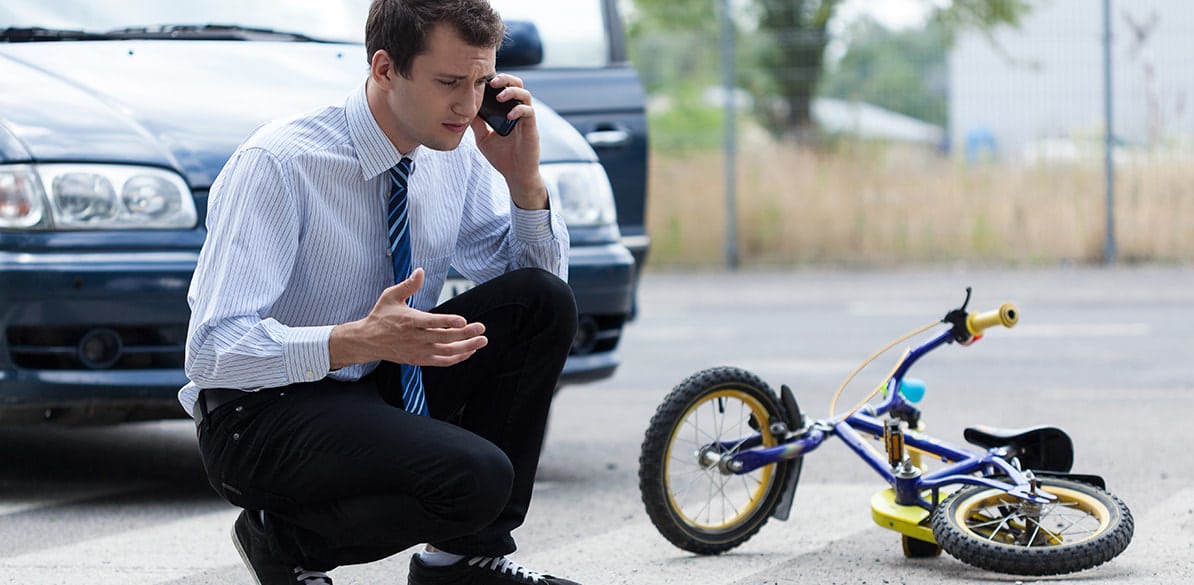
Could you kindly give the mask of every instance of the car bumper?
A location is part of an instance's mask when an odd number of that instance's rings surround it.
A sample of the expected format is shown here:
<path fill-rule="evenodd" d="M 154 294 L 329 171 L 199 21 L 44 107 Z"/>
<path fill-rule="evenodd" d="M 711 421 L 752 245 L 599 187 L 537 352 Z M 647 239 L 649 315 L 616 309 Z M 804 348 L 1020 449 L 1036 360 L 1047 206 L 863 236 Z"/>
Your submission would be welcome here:
<path fill-rule="evenodd" d="M 137 253 L 24 253 L 0 252 L 0 383 L 0 424 L 49 420 L 111 422 L 186 416 L 175 399 L 177 391 L 186 381 L 182 368 L 188 314 L 186 293 L 198 253 L 186 251 Z"/>
<path fill-rule="evenodd" d="M 577 301 L 579 321 L 577 334 L 561 377 L 561 384 L 585 382 L 606 378 L 612 375 L 621 362 L 617 350 L 624 325 L 629 318 L 634 307 L 635 287 L 635 260 L 621 243 L 595 246 L 577 246 L 572 248 L 570 256 L 569 281 Z"/>
<path fill-rule="evenodd" d="M 53 420 L 104 423 L 186 416 L 176 400 L 177 390 L 187 382 L 182 370 L 189 310 L 185 298 L 198 253 L 188 251 L 140 253 L 25 253 L 0 250 L 0 424 Z M 572 250 L 569 281 L 576 296 L 582 322 L 561 382 L 565 383 L 599 379 L 611 375 L 619 363 L 616 351 L 623 325 L 633 305 L 634 259 L 621 244 L 580 246 Z"/>

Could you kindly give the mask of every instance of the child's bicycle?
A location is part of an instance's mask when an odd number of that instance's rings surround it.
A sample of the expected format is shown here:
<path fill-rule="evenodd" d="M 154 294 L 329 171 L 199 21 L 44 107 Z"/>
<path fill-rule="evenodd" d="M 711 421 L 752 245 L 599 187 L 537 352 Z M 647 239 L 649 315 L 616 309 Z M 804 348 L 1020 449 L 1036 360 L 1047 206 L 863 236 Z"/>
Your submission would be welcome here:
<path fill-rule="evenodd" d="M 738 368 L 718 367 L 695 373 L 673 389 L 654 414 L 642 445 L 639 476 L 641 494 L 650 519 L 665 538 L 682 549 L 701 554 L 719 554 L 750 539 L 771 516 L 787 520 L 804 457 L 835 436 L 891 485 L 871 497 L 872 517 L 881 526 L 900 532 L 906 557 L 938 556 L 942 549 L 962 561 L 987 570 L 1024 575 L 1051 575 L 1085 570 L 1114 558 L 1128 546 L 1135 524 L 1126 504 L 1106 490 L 1102 477 L 1069 473 L 1074 455 L 1070 436 L 1054 426 L 1009 431 L 978 427 L 965 429 L 964 439 L 982 449 L 956 447 L 921 432 L 921 412 L 913 405 L 923 394 L 924 384 L 905 376 L 911 367 L 929 352 L 953 342 L 968 346 L 993 325 L 1014 326 L 1019 316 L 1010 302 L 986 313 L 967 313 L 970 288 L 962 307 L 949 312 L 941 322 L 949 328 L 904 355 L 879 387 L 850 413 L 821 420 L 807 421 L 787 385 L 776 395 L 760 377 Z M 935 321 L 889 344 L 858 367 L 838 388 L 834 403 L 850 380 L 884 351 L 940 324 Z M 882 439 L 885 455 L 878 452 L 869 442 Z M 930 458 L 943 462 L 931 470 L 923 463 Z M 868 403 L 882 392 L 881 404 Z"/>

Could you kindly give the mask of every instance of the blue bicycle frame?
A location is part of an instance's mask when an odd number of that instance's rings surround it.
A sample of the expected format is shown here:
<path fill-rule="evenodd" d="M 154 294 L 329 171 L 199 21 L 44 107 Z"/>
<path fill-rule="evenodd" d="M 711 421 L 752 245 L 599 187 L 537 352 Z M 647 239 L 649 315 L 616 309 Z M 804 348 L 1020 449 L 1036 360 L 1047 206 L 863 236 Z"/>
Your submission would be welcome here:
<path fill-rule="evenodd" d="M 913 505 L 932 510 L 940 500 L 939 491 L 944 487 L 962 484 L 985 486 L 1031 502 L 1044 504 L 1056 500 L 1055 496 L 1034 489 L 1031 477 L 1006 460 L 1006 447 L 994 447 L 981 454 L 943 442 L 913 430 L 904 431 L 904 444 L 909 448 L 938 458 L 949 465 L 929 473 L 899 474 L 889 462 L 869 445 L 865 435 L 882 440 L 886 429 L 879 417 L 894 412 L 919 417 L 919 412 L 900 392 L 906 373 L 921 358 L 936 349 L 955 340 L 953 330 L 948 330 L 911 351 L 892 376 L 886 399 L 868 414 L 853 413 L 843 419 L 817 421 L 774 447 L 754 447 L 742 450 L 744 446 L 760 445 L 762 438 L 760 433 L 741 441 L 723 444 L 730 453 L 734 447 L 741 450 L 730 458 L 728 468 L 736 474 L 744 474 L 763 466 L 797 458 L 816 449 L 832 436 L 837 436 L 895 489 L 897 504 Z M 932 503 L 923 496 L 926 492 L 932 493 Z M 1007 477 L 1005 482 L 993 477 Z"/>

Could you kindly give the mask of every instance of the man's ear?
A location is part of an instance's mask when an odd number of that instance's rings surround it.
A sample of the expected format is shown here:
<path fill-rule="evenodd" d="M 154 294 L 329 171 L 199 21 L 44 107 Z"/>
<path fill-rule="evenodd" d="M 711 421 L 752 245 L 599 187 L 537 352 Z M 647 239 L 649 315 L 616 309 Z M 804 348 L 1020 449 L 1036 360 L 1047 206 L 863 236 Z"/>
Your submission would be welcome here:
<path fill-rule="evenodd" d="M 392 74 L 398 74 L 395 68 L 395 64 L 391 59 L 387 51 L 383 49 L 379 49 L 373 53 L 370 62 L 371 77 L 375 84 L 384 89 L 389 89 L 393 83 Z"/>

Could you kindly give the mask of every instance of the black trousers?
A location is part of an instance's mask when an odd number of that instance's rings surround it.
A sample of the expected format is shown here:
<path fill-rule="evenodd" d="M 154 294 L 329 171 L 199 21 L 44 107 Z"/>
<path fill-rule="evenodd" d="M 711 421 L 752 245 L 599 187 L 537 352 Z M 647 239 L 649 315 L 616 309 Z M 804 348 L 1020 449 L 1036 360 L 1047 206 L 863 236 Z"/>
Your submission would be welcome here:
<path fill-rule="evenodd" d="M 539 269 L 521 269 L 484 283 L 436 308 L 435 312 L 458 314 L 485 325 L 489 344 L 466 361 L 447 368 L 424 367 L 424 383 L 431 417 L 412 415 L 402 410 L 398 366 L 384 362 L 372 375 L 355 382 L 325 380 L 254 392 L 208 412 L 198 429 L 200 450 L 211 485 L 227 501 L 244 509 L 265 511 L 265 536 L 275 557 L 315 571 L 380 560 L 422 542 L 446 551 L 467 556 L 502 556 L 516 550 L 511 531 L 523 522 L 529 505 L 550 403 L 576 329 L 577 313 L 570 287 L 555 276 Z"/>

